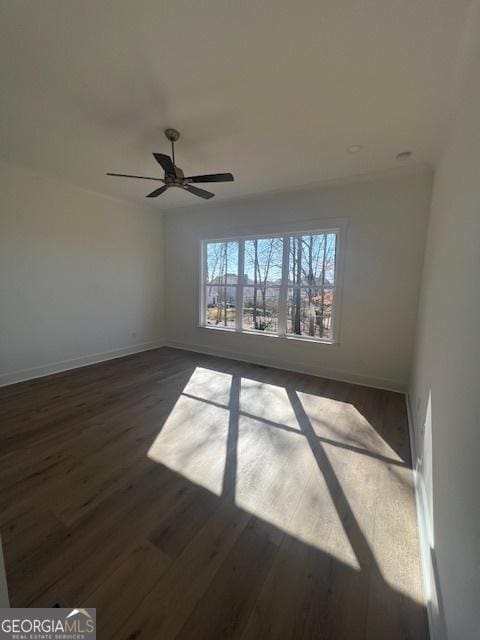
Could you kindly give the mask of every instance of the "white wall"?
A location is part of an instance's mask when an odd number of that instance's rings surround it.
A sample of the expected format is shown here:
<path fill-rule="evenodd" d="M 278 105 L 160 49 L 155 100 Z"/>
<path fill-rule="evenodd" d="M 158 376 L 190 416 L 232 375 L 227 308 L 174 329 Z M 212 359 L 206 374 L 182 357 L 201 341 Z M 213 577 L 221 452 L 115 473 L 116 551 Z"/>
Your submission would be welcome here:
<path fill-rule="evenodd" d="M 167 337 L 170 344 L 227 355 L 333 377 L 404 390 L 408 379 L 423 258 L 424 238 L 431 194 L 431 178 L 428 172 L 384 177 L 372 181 L 360 180 L 337 186 L 307 188 L 243 199 L 231 203 L 173 210 L 165 216 Z M 271 337 L 228 333 L 198 327 L 199 254 L 201 239 L 233 234 L 278 231 L 281 225 L 320 227 L 324 218 L 343 218 L 347 220 L 346 242 L 339 347 Z"/>
<path fill-rule="evenodd" d="M 480 305 L 480 41 L 480 3 L 474 2 L 472 6 L 465 39 L 463 77 L 464 81 L 452 130 L 435 175 L 431 215 L 429 224 L 419 316 L 417 345 L 410 392 L 410 400 L 415 429 L 415 441 L 418 457 L 420 487 L 426 489 L 420 492 L 424 534 L 424 550 L 430 591 L 433 640 L 447 636 L 451 640 L 473 640 L 479 637 L 480 629 Z"/>
<path fill-rule="evenodd" d="M 0 385 L 143 348 L 159 341 L 163 335 L 162 316 L 162 215 L 141 203 L 137 206 L 92 193 L 59 181 L 46 178 L 0 162 Z"/>

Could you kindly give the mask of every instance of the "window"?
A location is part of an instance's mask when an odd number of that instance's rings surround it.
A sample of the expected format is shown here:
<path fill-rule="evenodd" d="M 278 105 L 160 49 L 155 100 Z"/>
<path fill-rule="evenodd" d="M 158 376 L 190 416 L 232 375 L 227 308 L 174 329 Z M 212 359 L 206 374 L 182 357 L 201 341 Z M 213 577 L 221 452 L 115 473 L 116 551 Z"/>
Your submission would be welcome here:
<path fill-rule="evenodd" d="M 249 237 L 203 242 L 202 269 L 201 324 L 205 326 L 281 336 L 301 336 L 308 339 L 329 342 L 334 342 L 337 275 L 338 229 L 325 231 L 264 237 Z"/>
<path fill-rule="evenodd" d="M 206 311 L 205 324 L 209 325 L 231 327 L 236 327 L 236 306 L 238 279 L 238 268 L 239 244 L 236 240 L 231 242 L 210 242 L 206 244 Z"/>

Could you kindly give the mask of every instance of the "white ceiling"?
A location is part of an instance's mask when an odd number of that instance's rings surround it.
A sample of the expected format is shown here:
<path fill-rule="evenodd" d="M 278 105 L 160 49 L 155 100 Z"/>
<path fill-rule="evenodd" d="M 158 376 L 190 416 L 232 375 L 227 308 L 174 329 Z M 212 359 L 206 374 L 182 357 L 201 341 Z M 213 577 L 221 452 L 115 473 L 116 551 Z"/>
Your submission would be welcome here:
<path fill-rule="evenodd" d="M 45 174 L 53 175 L 93 190 L 137 201 L 153 188 L 151 182 L 108 178 L 107 171 L 159 176 L 163 173 L 150 154 L 170 151 L 162 132 L 169 125 L 180 129 L 182 137 L 177 147 L 177 162 L 187 174 L 230 171 L 236 176 L 233 184 L 213 185 L 219 199 L 393 168 L 398 151 L 413 150 L 412 162 L 433 163 L 447 113 L 450 81 L 469 0 L 199 0 L 167 2 L 156 0 L 0 0 L 0 154 L 10 161 Z M 160 208 L 204 203 L 186 192 L 171 190 L 154 202 Z M 348 154 L 345 148 L 356 143 L 365 146 L 359 154 Z"/>

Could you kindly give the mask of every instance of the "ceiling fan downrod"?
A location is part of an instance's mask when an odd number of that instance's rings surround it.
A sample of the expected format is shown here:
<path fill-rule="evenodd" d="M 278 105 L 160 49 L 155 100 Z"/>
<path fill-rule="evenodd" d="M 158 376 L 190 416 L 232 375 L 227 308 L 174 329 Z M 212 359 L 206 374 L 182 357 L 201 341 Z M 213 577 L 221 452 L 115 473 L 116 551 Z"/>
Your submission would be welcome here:
<path fill-rule="evenodd" d="M 172 159 L 174 166 L 175 164 L 175 158 L 174 143 L 180 138 L 180 134 L 179 131 L 173 128 L 167 128 L 164 132 L 167 138 L 171 143 L 172 155 Z"/>

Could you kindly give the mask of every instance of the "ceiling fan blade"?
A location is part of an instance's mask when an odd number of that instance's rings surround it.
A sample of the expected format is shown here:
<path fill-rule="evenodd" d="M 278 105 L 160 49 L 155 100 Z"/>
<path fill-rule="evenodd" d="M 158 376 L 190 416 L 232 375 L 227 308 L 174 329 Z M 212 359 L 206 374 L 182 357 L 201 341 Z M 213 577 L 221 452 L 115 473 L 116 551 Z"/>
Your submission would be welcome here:
<path fill-rule="evenodd" d="M 165 185 L 161 187 L 148 194 L 146 197 L 149 198 L 153 198 L 158 196 L 165 192 L 168 188 L 168 185 Z"/>
<path fill-rule="evenodd" d="M 197 183 L 220 182 L 229 182 L 234 180 L 233 174 L 229 173 L 219 173 L 215 174 L 210 174 L 187 177 L 185 180 L 190 183 Z"/>
<path fill-rule="evenodd" d="M 210 192 L 187 184 L 184 187 L 185 190 L 191 193 L 204 199 L 209 199 L 215 196 L 215 194 Z"/>
<path fill-rule="evenodd" d="M 160 178 L 142 176 L 125 174 L 113 173 L 106 173 L 106 175 L 110 176 L 119 177 L 134 178 L 139 179 L 143 179 L 157 181 L 164 182 L 164 180 Z"/>
<path fill-rule="evenodd" d="M 173 163 L 171 158 L 167 155 L 159 153 L 153 153 L 153 155 L 157 161 L 162 167 L 167 175 L 175 176 L 176 174 L 175 167 Z"/>

